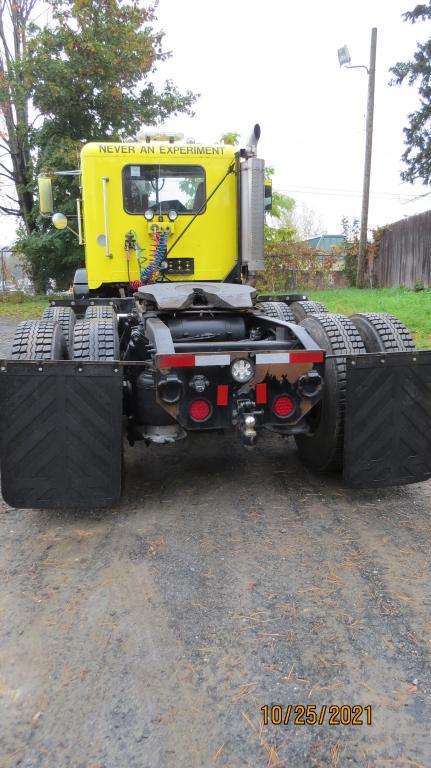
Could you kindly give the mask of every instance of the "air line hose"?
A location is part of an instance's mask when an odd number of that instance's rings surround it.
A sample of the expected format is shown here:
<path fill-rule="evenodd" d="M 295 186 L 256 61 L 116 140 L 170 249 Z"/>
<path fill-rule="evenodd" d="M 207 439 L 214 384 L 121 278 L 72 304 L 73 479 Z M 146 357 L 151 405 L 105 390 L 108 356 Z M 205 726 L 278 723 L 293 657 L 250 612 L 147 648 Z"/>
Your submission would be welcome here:
<path fill-rule="evenodd" d="M 169 233 L 165 232 L 159 232 L 154 234 L 155 244 L 152 256 L 153 256 L 151 261 L 141 272 L 140 277 L 143 284 L 151 284 L 155 282 L 157 275 L 160 270 L 163 260 L 166 258 L 167 244 Z"/>

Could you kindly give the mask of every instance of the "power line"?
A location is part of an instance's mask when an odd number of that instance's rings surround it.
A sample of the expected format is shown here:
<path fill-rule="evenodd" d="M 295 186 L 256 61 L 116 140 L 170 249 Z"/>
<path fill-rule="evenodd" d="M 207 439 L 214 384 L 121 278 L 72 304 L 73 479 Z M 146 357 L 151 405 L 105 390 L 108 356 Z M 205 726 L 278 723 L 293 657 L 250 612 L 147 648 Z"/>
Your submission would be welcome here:
<path fill-rule="evenodd" d="M 349 190 L 332 188 L 316 187 L 311 187 L 289 186 L 289 187 L 274 185 L 274 189 L 283 193 L 289 193 L 306 194 L 343 197 L 347 196 L 354 197 L 361 197 L 361 192 L 358 190 Z M 426 193 L 423 195 L 416 195 L 408 193 L 382 192 L 372 192 L 371 196 L 377 198 L 398 200 L 403 199 L 411 202 L 426 196 L 431 193 Z"/>

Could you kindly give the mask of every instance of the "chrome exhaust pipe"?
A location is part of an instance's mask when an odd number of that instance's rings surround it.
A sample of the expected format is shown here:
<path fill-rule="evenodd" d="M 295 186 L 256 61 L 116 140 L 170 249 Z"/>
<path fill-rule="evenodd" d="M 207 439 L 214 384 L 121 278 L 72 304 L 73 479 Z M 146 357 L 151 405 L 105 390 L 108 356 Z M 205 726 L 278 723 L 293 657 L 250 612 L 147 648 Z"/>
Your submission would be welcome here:
<path fill-rule="evenodd" d="M 248 156 L 256 156 L 257 152 L 257 145 L 261 135 L 261 129 L 259 124 L 255 124 L 247 142 L 246 149 Z"/>

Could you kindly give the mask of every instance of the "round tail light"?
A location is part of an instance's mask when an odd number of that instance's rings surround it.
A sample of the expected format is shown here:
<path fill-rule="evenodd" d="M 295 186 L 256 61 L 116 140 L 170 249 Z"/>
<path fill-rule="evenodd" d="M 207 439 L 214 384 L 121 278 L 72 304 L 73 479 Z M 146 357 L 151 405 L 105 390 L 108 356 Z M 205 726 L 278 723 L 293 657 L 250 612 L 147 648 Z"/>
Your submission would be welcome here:
<path fill-rule="evenodd" d="M 290 396 L 286 395 L 282 395 L 277 397 L 274 401 L 272 405 L 273 411 L 277 417 L 282 418 L 286 418 L 292 415 L 295 409 L 295 402 Z"/>
<path fill-rule="evenodd" d="M 196 399 L 191 402 L 189 406 L 189 414 L 190 418 L 196 421 L 204 421 L 210 417 L 212 409 L 211 404 L 207 400 L 203 399 Z"/>

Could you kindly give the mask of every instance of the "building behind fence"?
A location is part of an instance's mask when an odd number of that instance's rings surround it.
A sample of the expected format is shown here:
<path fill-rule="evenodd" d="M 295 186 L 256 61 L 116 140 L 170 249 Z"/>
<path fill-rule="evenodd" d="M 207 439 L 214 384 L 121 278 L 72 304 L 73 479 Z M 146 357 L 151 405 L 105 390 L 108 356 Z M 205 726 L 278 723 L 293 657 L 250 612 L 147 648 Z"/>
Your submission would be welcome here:
<path fill-rule="evenodd" d="M 385 227 L 381 232 L 377 258 L 374 266 L 377 283 L 380 287 L 395 287 L 402 286 L 413 288 L 418 286 L 431 287 L 431 210 L 402 220 Z"/>

